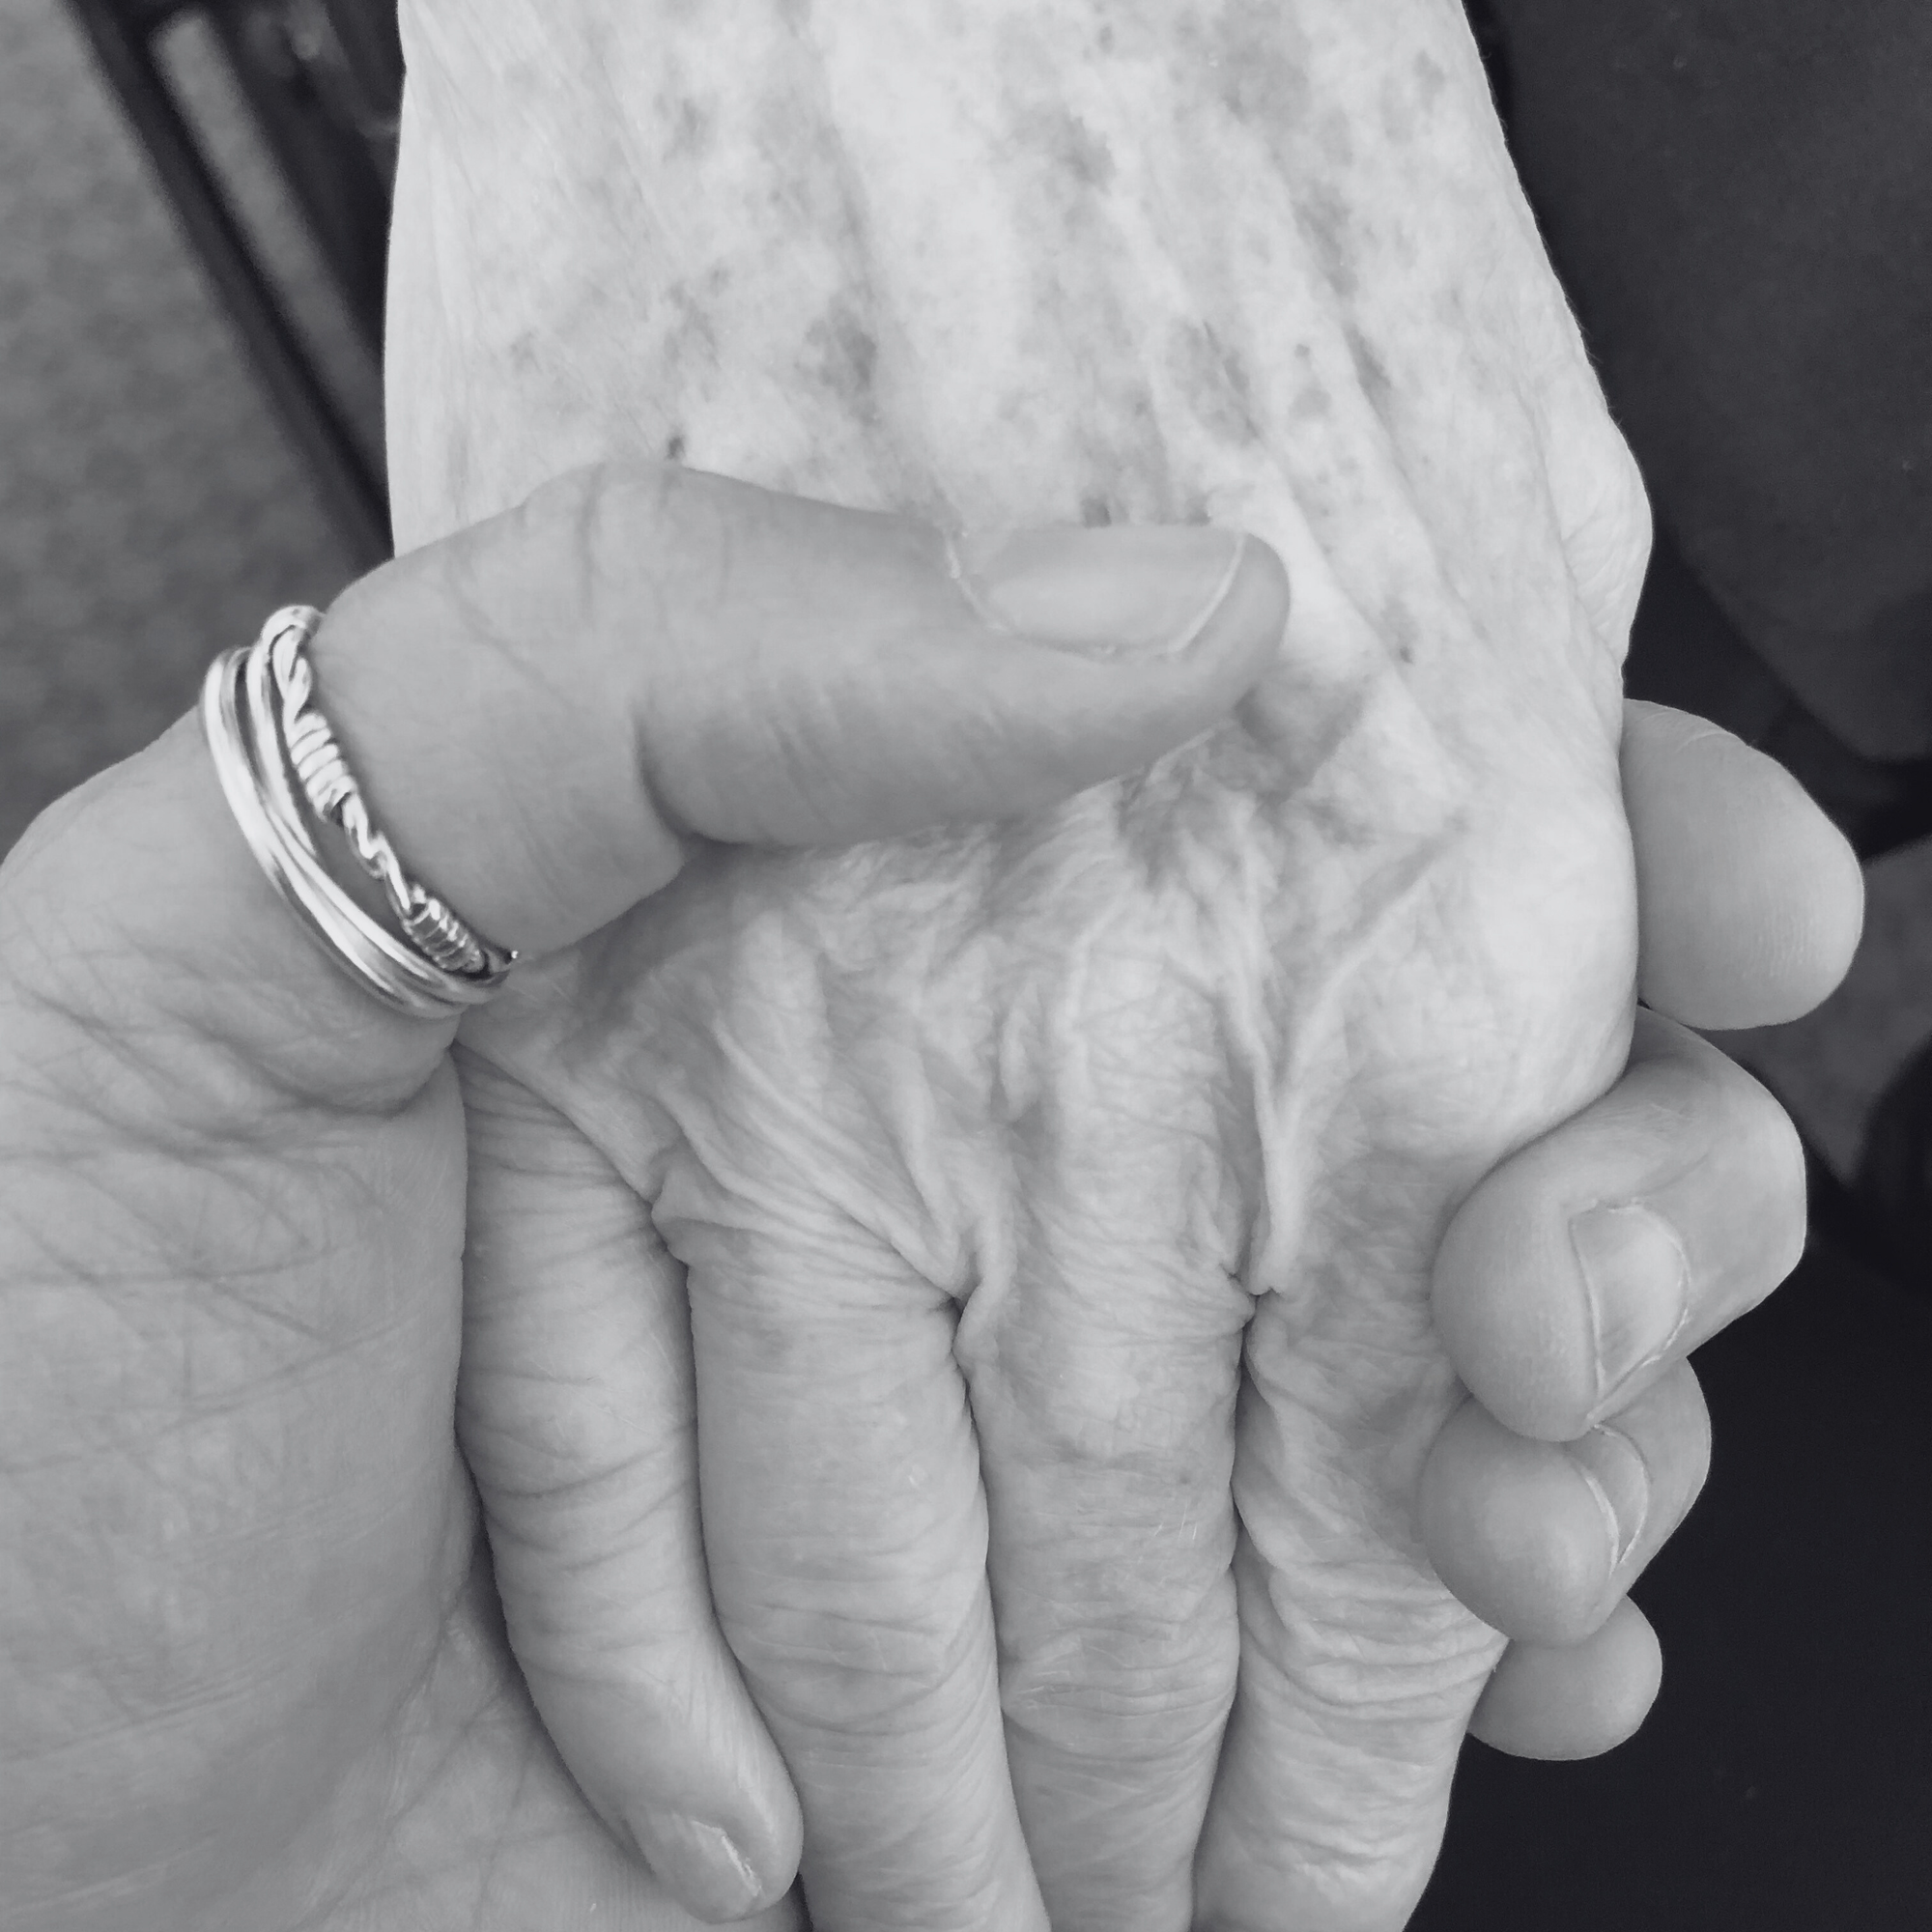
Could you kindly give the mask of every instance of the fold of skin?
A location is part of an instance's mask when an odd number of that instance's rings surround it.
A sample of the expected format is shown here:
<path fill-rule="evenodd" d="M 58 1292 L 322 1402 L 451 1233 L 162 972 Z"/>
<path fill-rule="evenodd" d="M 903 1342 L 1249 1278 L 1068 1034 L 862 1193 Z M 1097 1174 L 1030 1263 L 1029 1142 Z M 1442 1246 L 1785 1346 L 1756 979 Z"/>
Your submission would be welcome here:
<path fill-rule="evenodd" d="M 535 976 L 465 1037 L 577 1121 L 646 1197 L 693 1281 L 695 1323 L 789 1321 L 787 1258 L 836 1251 L 855 1277 L 880 1256 L 950 1298 L 995 1514 L 1050 1520 L 1057 1462 L 1074 1484 L 1163 1426 L 1222 1433 L 1240 1510 L 1199 1505 L 1220 1583 L 1183 1605 L 1144 1579 L 1160 1611 L 1223 1623 L 1264 1660 L 1228 1738 L 1202 1886 L 1232 1923 L 1261 1922 L 1236 1850 L 1264 1793 L 1333 1919 L 1420 1890 L 1465 1719 L 1503 1644 L 1435 1579 L 1409 1522 L 1420 1461 L 1461 1394 L 1430 1329 L 1428 1269 L 1447 1214 L 1480 1174 L 1605 1090 L 1623 1065 L 1633 1005 L 1635 900 L 1615 769 L 1620 661 L 1648 535 L 1640 492 L 1517 189 L 1460 11 L 1446 0 L 1227 0 L 1225 5 L 907 0 L 420 0 L 404 11 L 411 70 L 391 298 L 391 459 L 398 534 L 406 548 L 508 505 L 576 463 L 641 454 L 959 529 L 1038 522 L 1210 521 L 1256 531 L 1287 560 L 1295 602 L 1280 667 L 1229 724 L 1143 776 L 1014 824 L 830 854 L 707 853 L 666 896 Z M 1055 1421 L 1068 1307 L 1197 1340 L 1198 1386 L 1165 1388 L 1157 1345 L 1141 1379 L 1099 1390 L 1080 1427 Z M 770 1562 L 738 1561 L 707 1477 L 707 1525 L 722 1613 L 741 1656 L 757 1649 Z M 1003 1627 L 1010 1724 L 1054 1690 Z M 1221 1734 L 1211 1720 L 1179 1782 L 1203 1809 Z"/>

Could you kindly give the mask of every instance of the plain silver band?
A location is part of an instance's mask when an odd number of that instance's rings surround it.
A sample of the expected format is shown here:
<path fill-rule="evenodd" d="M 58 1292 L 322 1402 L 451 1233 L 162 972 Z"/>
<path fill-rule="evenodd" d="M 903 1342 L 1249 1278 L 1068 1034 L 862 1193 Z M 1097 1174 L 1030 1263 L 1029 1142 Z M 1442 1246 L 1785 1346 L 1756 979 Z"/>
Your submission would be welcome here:
<path fill-rule="evenodd" d="M 258 864 L 322 952 L 362 988 L 394 1011 L 420 1019 L 446 1019 L 488 1001 L 502 987 L 515 955 L 503 955 L 501 968 L 472 977 L 446 971 L 377 923 L 338 887 L 320 858 L 296 797 L 277 724 L 270 679 L 270 646 L 294 622 L 312 628 L 315 612 L 292 609 L 271 616 L 257 644 L 228 650 L 211 668 L 203 686 L 200 714 L 206 739 L 228 805 Z"/>

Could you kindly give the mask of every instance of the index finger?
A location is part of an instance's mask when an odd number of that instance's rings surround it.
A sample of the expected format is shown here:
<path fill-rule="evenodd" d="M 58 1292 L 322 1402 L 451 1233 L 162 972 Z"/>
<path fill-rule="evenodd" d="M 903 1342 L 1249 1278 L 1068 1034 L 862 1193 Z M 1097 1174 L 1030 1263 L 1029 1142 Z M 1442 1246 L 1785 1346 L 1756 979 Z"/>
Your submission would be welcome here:
<path fill-rule="evenodd" d="M 1436 1256 L 1432 1297 L 1437 1331 L 1462 1381 L 1500 1423 L 1523 1436 L 1569 1442 L 1630 1402 L 1695 1347 L 1763 1299 L 1796 1265 L 1804 1245 L 1805 1203 L 1803 1149 L 1784 1111 L 1747 1072 L 1689 1030 L 1649 1011 L 1638 1011 L 1628 1070 L 1609 1094 L 1503 1162 L 1480 1182 L 1453 1218 Z"/>
<path fill-rule="evenodd" d="M 1791 1020 L 1818 1006 L 1844 979 L 1862 925 L 1863 878 L 1850 844 L 1782 765 L 1696 715 L 1639 700 L 1626 703 L 1620 771 L 1637 874 L 1639 917 L 1639 990 L 1651 1007 L 1690 1027 L 1739 1029 Z"/>

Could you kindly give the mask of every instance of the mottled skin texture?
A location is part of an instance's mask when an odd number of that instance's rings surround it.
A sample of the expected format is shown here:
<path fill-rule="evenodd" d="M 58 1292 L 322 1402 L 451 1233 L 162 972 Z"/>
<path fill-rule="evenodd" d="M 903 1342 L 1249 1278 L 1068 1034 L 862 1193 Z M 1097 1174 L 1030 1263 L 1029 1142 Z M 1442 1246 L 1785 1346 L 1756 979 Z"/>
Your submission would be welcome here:
<path fill-rule="evenodd" d="M 775 1379 L 808 1371 L 807 1339 L 891 1293 L 949 1296 L 985 1477 L 1008 1719 L 1018 1737 L 1056 1694 L 1056 1658 L 1034 1640 L 1036 1589 L 1141 1591 L 1151 1625 L 1222 1632 L 1173 1781 L 1181 1811 L 1205 1809 L 1240 1617 L 1245 1673 L 1200 1871 L 1200 1899 L 1231 1924 L 1396 1925 L 1427 1872 L 1462 1726 L 1502 1645 L 1435 1580 L 1409 1522 L 1419 1463 L 1458 1393 L 1430 1331 L 1427 1266 L 1449 1209 L 1493 1161 L 1601 1093 L 1622 1065 L 1631 1015 L 1635 912 L 1615 765 L 1619 661 L 1647 535 L 1641 497 L 1516 188 L 1460 13 L 1450 1 L 753 0 L 424 0 L 404 12 L 412 63 L 392 307 L 392 468 L 405 546 L 499 509 L 577 462 L 644 454 L 956 528 L 1037 521 L 1212 521 L 1255 530 L 1288 561 L 1296 600 L 1281 668 L 1229 726 L 1144 777 L 1015 825 L 825 856 L 721 856 L 496 1009 L 469 1043 L 578 1122 L 644 1196 L 691 1280 L 696 1339 L 757 1336 Z M 780 1461 L 740 1486 L 750 1449 L 705 1418 L 707 1531 L 722 1616 L 768 1710 L 810 1642 L 784 1625 L 838 1514 L 785 1516 L 853 1471 Z M 1082 1547 L 1080 1502 L 1136 1483 L 1172 1485 L 1188 1535 L 1139 1552 Z M 975 1493 L 934 1504 L 956 1554 L 959 1627 L 989 1642 L 972 1594 L 987 1507 Z M 1137 1923 L 1185 1922 L 1185 1872 L 1136 1873 Z M 1079 1338 L 1110 1321 L 1138 1339 L 1091 1363 Z M 1251 1848 L 1295 1843 L 1287 1881 Z M 1020 1777 L 1023 1816 L 1055 1802 Z M 1032 1923 L 1020 1897 L 986 1922 Z"/>

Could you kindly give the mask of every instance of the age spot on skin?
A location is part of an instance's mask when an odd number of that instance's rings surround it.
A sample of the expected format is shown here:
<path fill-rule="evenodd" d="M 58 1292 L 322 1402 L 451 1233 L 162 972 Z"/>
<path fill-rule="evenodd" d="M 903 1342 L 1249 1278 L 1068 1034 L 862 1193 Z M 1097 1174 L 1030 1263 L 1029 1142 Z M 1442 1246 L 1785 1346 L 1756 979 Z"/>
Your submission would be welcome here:
<path fill-rule="evenodd" d="M 1254 415 L 1250 374 L 1237 352 L 1206 324 L 1184 323 L 1175 330 L 1170 353 L 1171 367 L 1196 416 L 1216 435 L 1229 441 L 1244 445 L 1259 440 Z"/>
<path fill-rule="evenodd" d="M 1416 659 L 1421 633 L 1416 618 L 1406 604 L 1397 597 L 1391 597 L 1381 611 L 1378 628 L 1385 644 L 1399 663 L 1406 667 L 1412 666 Z"/>
<path fill-rule="evenodd" d="M 723 286 L 722 277 L 716 273 L 706 277 L 704 287 L 696 290 L 683 281 L 673 283 L 665 290 L 665 303 L 673 318 L 665 331 L 663 358 L 672 381 L 717 363 L 718 345 L 713 317 L 719 308 L 717 298 Z"/>
<path fill-rule="evenodd" d="M 1355 295 L 1359 283 L 1351 253 L 1352 231 L 1347 207 L 1334 193 L 1313 188 L 1298 200 L 1295 211 L 1297 223 L 1324 275 L 1336 295 L 1346 299 Z"/>
<path fill-rule="evenodd" d="M 1018 130 L 1026 144 L 1043 156 L 1057 184 L 1070 184 L 1075 191 L 1104 191 L 1111 184 L 1118 169 L 1109 145 L 1074 114 L 1060 106 L 1028 111 L 1019 118 Z"/>
<path fill-rule="evenodd" d="M 688 95 L 679 103 L 671 120 L 671 128 L 667 152 L 670 159 L 701 159 L 711 148 L 715 135 L 715 116 L 712 109 Z"/>
<path fill-rule="evenodd" d="M 851 307 L 839 302 L 810 326 L 805 340 L 810 358 L 809 374 L 844 404 L 868 411 L 872 406 L 878 353 L 877 339 Z"/>
<path fill-rule="evenodd" d="M 1387 420 L 1393 400 L 1393 385 L 1386 368 L 1366 337 L 1350 323 L 1344 327 L 1345 339 L 1354 370 L 1365 398 L 1378 416 Z"/>
<path fill-rule="evenodd" d="M 1111 185 L 1117 170 L 1112 153 L 1104 140 L 1096 136 L 1074 115 L 1062 116 L 1063 135 L 1058 151 L 1061 163 L 1082 186 L 1102 191 Z"/>
<path fill-rule="evenodd" d="M 1304 49 L 1276 0 L 1227 0 L 1212 29 L 1209 59 L 1216 71 L 1221 102 L 1236 120 L 1283 130 L 1304 123 L 1312 94 Z"/>
<path fill-rule="evenodd" d="M 1289 407 L 1288 415 L 1290 423 L 1296 426 L 1310 425 L 1325 420 L 1332 412 L 1332 401 L 1326 389 L 1319 382 L 1312 382 L 1296 392 Z"/>

